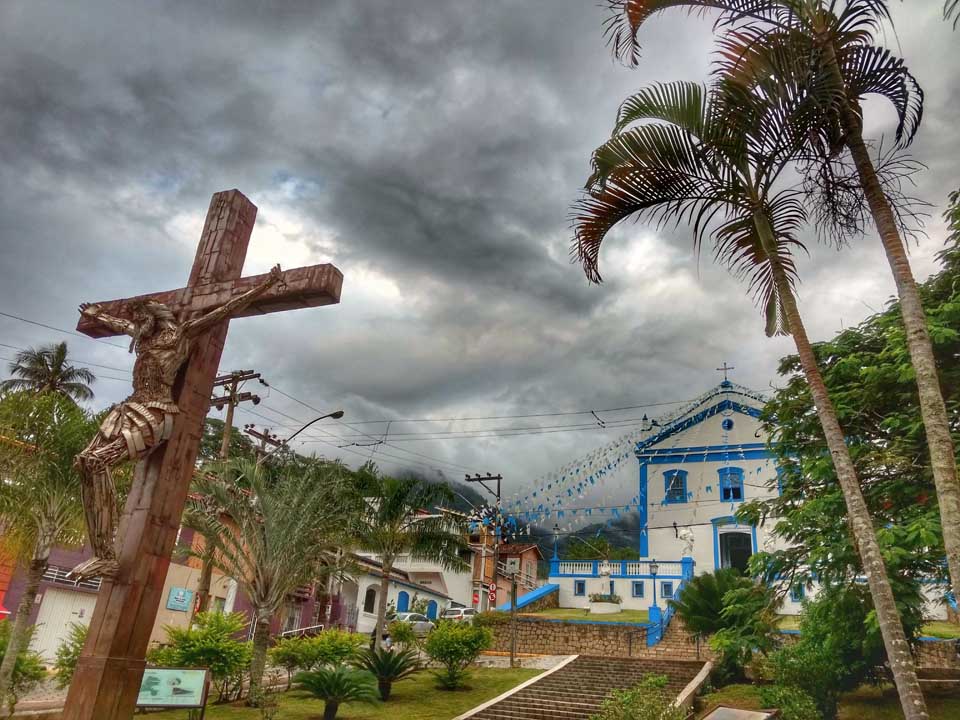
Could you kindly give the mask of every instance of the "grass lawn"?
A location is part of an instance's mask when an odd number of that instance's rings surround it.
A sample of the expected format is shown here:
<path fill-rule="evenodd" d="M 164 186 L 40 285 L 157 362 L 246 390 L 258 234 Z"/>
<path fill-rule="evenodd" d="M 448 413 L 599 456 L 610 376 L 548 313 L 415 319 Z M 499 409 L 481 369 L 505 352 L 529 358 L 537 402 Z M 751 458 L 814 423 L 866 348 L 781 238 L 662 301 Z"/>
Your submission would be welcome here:
<path fill-rule="evenodd" d="M 840 702 L 839 720 L 861 720 L 866 717 L 872 720 L 902 720 L 903 716 L 895 690 L 891 687 L 877 688 L 865 686 L 852 693 L 845 694 Z M 704 697 L 704 711 L 696 717 L 703 717 L 709 710 L 718 705 L 724 705 L 751 710 L 761 710 L 758 687 L 750 685 L 730 685 Z M 951 720 L 960 717 L 960 698 L 939 697 L 928 695 L 926 699 L 932 720 Z"/>
<path fill-rule="evenodd" d="M 921 634 L 927 636 L 949 639 L 960 638 L 960 625 L 943 621 L 930 621 L 922 626 Z M 785 630 L 799 630 L 799 616 L 780 615 L 779 628 Z"/>
<path fill-rule="evenodd" d="M 468 690 L 444 691 L 436 689 L 434 676 L 428 671 L 424 671 L 411 678 L 394 684 L 389 702 L 372 705 L 353 703 L 341 705 L 336 720 L 349 720 L 365 718 L 389 718 L 393 720 L 448 720 L 504 692 L 543 671 L 534 669 L 480 668 L 472 671 Z M 301 691 L 294 690 L 280 695 L 280 709 L 276 716 L 278 720 L 321 720 L 324 703 Z M 224 705 L 209 705 L 205 716 L 206 720 L 261 720 L 259 709 Z M 150 715 L 161 720 L 186 720 L 187 712 L 169 711 Z"/>
<path fill-rule="evenodd" d="M 586 612 L 581 608 L 548 608 L 534 613 L 519 613 L 522 615 L 540 617 L 559 620 L 586 620 L 592 622 L 617 622 L 644 623 L 648 622 L 648 611 L 628 609 L 614 614 L 592 615 Z"/>

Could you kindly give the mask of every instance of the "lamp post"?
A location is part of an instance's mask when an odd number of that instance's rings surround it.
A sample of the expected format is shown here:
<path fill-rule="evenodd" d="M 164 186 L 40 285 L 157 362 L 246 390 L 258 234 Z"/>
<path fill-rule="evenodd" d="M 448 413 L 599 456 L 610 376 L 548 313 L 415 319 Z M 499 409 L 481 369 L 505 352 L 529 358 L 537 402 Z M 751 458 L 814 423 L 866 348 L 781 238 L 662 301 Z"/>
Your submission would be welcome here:
<path fill-rule="evenodd" d="M 655 558 L 650 561 L 649 565 L 650 575 L 652 576 L 653 592 L 653 606 L 656 607 L 657 605 L 656 594 L 656 578 L 659 568 Z"/>
<path fill-rule="evenodd" d="M 313 424 L 321 420 L 329 418 L 336 419 L 341 419 L 344 415 L 344 410 L 337 410 L 330 413 L 315 418 L 304 425 L 295 432 L 288 438 L 282 442 L 279 446 L 264 454 L 258 459 L 257 464 L 261 463 L 280 449 L 287 446 L 289 442 Z"/>

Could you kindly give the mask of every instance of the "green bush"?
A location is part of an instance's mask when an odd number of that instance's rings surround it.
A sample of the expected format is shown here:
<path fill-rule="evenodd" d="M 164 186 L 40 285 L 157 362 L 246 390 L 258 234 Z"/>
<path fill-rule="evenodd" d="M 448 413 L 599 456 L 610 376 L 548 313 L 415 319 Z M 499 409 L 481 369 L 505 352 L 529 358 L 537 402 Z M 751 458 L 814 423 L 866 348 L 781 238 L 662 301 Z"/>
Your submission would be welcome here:
<path fill-rule="evenodd" d="M 310 641 L 306 638 L 294 637 L 280 639 L 276 645 L 268 651 L 268 655 L 270 662 L 275 665 L 283 667 L 287 673 L 287 689 L 291 688 L 293 673 L 298 670 L 308 670 L 312 667 L 315 653 L 312 652 Z"/>
<path fill-rule="evenodd" d="M 500 611 L 486 611 L 475 614 L 472 624 L 483 627 L 493 627 L 504 624 L 509 623 L 511 617 L 509 613 Z"/>
<path fill-rule="evenodd" d="M 777 685 L 798 689 L 806 693 L 813 701 L 820 714 L 826 720 L 832 720 L 836 717 L 844 672 L 840 658 L 831 650 L 803 639 L 795 644 L 786 646 L 770 655 L 767 664 L 772 678 Z"/>
<path fill-rule="evenodd" d="M 223 701 L 233 699 L 241 692 L 244 672 L 250 664 L 252 649 L 251 643 L 237 640 L 234 636 L 246 628 L 246 619 L 242 613 L 225 614 L 209 612 L 196 615 L 193 627 L 165 627 L 168 645 L 149 652 L 147 659 L 153 665 L 177 667 L 204 667 L 209 668 L 212 681 L 219 691 L 219 699 Z"/>
<path fill-rule="evenodd" d="M 622 599 L 619 595 L 607 593 L 594 593 L 589 596 L 589 601 L 597 603 L 611 603 L 618 604 L 622 602 Z"/>
<path fill-rule="evenodd" d="M 380 697 L 382 701 L 388 701 L 393 683 L 409 677 L 421 669 L 419 663 L 417 654 L 411 650 L 390 650 L 381 648 L 374 650 L 364 650 L 354 659 L 353 664 L 360 669 L 368 671 L 377 678 Z"/>
<path fill-rule="evenodd" d="M 467 677 L 467 667 L 492 643 L 492 633 L 488 628 L 466 623 L 442 622 L 428 635 L 425 645 L 426 653 L 435 661 L 443 666 L 443 670 L 435 674 L 442 689 L 452 690 L 462 686 Z"/>
<path fill-rule="evenodd" d="M 408 648 L 417 645 L 417 637 L 414 631 L 412 623 L 398 622 L 396 621 L 389 624 L 388 631 L 392 642 L 396 645 L 403 648 Z"/>
<path fill-rule="evenodd" d="M 684 720 L 687 712 L 673 705 L 674 697 L 666 690 L 668 678 L 662 675 L 647 675 L 636 688 L 628 690 L 615 690 L 603 702 L 598 713 L 591 716 L 591 720 Z"/>
<path fill-rule="evenodd" d="M 699 575 L 688 581 L 682 588 L 677 597 L 669 603 L 691 633 L 708 636 L 730 626 L 730 621 L 723 617 L 724 598 L 730 590 L 749 588 L 755 585 L 751 579 L 743 577 L 736 569 L 726 568 L 710 573 Z"/>
<path fill-rule="evenodd" d="M 57 686 L 61 689 L 67 688 L 71 681 L 88 634 L 88 626 L 77 623 L 70 623 L 67 637 L 57 650 L 54 665 L 57 674 L 56 679 Z"/>
<path fill-rule="evenodd" d="M 359 650 L 367 644 L 368 638 L 362 634 L 332 629 L 324 631 L 309 640 L 312 663 L 307 668 L 314 668 L 325 665 L 340 665 L 348 661 L 356 655 Z"/>
<path fill-rule="evenodd" d="M 20 697 L 28 693 L 40 683 L 46 676 L 46 671 L 40 656 L 29 649 L 29 644 L 34 628 L 30 626 L 24 646 L 16 659 L 7 698 L 7 717 L 12 717 L 14 708 Z M 4 657 L 9 642 L 12 626 L 9 620 L 0 620 L 0 658 Z"/>
<path fill-rule="evenodd" d="M 711 680 L 717 687 L 743 679 L 746 667 L 754 660 L 756 655 L 766 655 L 776 648 L 779 636 L 775 611 L 777 600 L 773 590 L 767 586 L 750 582 L 748 586 L 731 588 L 723 595 L 723 608 L 719 614 L 724 626 L 710 638 L 710 647 L 718 654 Z"/>
<path fill-rule="evenodd" d="M 764 708 L 780 710 L 782 720 L 823 720 L 823 716 L 818 709 L 816 704 L 809 694 L 799 688 L 774 685 L 760 688 L 760 697 L 761 703 Z"/>
<path fill-rule="evenodd" d="M 332 667 L 323 667 L 317 670 L 298 674 L 294 679 L 305 690 L 325 702 L 323 720 L 334 720 L 341 703 L 358 701 L 376 703 L 378 696 L 377 681 L 371 673 L 341 665 Z"/>

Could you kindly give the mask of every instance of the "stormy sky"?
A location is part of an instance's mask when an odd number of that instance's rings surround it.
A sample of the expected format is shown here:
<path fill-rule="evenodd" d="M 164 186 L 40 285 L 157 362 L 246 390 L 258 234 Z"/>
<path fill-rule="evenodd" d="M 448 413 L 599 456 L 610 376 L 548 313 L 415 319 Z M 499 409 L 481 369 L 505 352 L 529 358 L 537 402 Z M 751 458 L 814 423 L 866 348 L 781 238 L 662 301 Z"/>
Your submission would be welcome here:
<path fill-rule="evenodd" d="M 603 410 L 691 399 L 722 379 L 714 369 L 725 360 L 736 367 L 731 378 L 761 391 L 777 383 L 776 361 L 791 350 L 790 339 L 765 339 L 762 320 L 744 286 L 705 256 L 694 258 L 689 231 L 626 224 L 609 236 L 601 258 L 605 284 L 592 287 L 569 258 L 568 211 L 587 175 L 590 151 L 608 136 L 618 104 L 630 92 L 652 81 L 707 79 L 711 47 L 710 22 L 672 12 L 654 19 L 642 33 L 643 61 L 635 71 L 613 62 L 600 32 L 605 13 L 593 0 L 334 0 L 274 2 L 57 2 L 5 0 L 0 9 L 0 311 L 57 328 L 73 329 L 79 304 L 181 286 L 186 279 L 211 193 L 238 187 L 260 208 L 244 272 L 331 262 L 346 275 L 341 305 L 233 322 L 221 370 L 255 368 L 275 387 L 236 418 L 285 435 L 319 413 L 342 407 L 347 425 L 326 421 L 302 436 L 305 448 L 356 464 L 371 456 L 387 471 L 413 470 L 455 478 L 466 472 L 501 472 L 513 489 L 625 432 L 599 429 L 591 415 L 546 415 L 591 410 L 609 422 L 659 414 L 672 406 Z M 945 233 L 940 217 L 948 190 L 960 186 L 958 37 L 940 18 L 940 2 L 893 3 L 897 30 L 886 43 L 905 57 L 926 91 L 925 120 L 911 152 L 927 166 L 912 192 L 932 205 L 927 237 L 910 249 L 918 277 L 931 273 Z M 841 253 L 813 241 L 801 264 L 800 300 L 812 338 L 824 339 L 882 307 L 894 289 L 878 242 L 872 233 Z M 124 398 L 132 360 L 123 347 L 63 334 L 0 314 L 0 357 L 8 359 L 20 348 L 66 339 L 75 359 L 97 365 L 96 408 Z M 880 102 L 866 105 L 868 136 L 891 136 L 894 114 Z M 480 431 L 540 427 L 543 433 L 479 438 Z M 405 423 L 399 420 L 520 416 L 486 420 Z M 414 433 L 451 432 L 442 439 L 422 439 Z"/>

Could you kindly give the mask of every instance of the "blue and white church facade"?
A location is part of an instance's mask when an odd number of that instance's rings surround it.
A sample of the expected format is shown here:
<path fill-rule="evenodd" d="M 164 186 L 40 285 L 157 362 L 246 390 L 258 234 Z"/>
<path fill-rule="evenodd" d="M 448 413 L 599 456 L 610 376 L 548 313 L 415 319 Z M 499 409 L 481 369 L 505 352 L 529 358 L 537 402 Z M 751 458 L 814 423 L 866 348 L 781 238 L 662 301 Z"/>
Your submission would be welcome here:
<path fill-rule="evenodd" d="M 758 417 L 766 400 L 760 394 L 726 380 L 677 415 L 661 422 L 654 419 L 648 432 L 632 446 L 636 464 L 639 561 L 612 561 L 606 568 L 602 562 L 551 560 L 550 583 L 559 585 L 559 604 L 564 607 L 586 606 L 591 593 L 612 593 L 620 596 L 624 608 L 644 609 L 667 604 L 687 578 L 723 567 L 745 568 L 753 552 L 776 549 L 778 542 L 767 529 L 738 522 L 734 515 L 743 501 L 777 495 L 777 468 Z M 782 613 L 799 613 L 802 596 L 796 593 L 785 602 Z"/>

